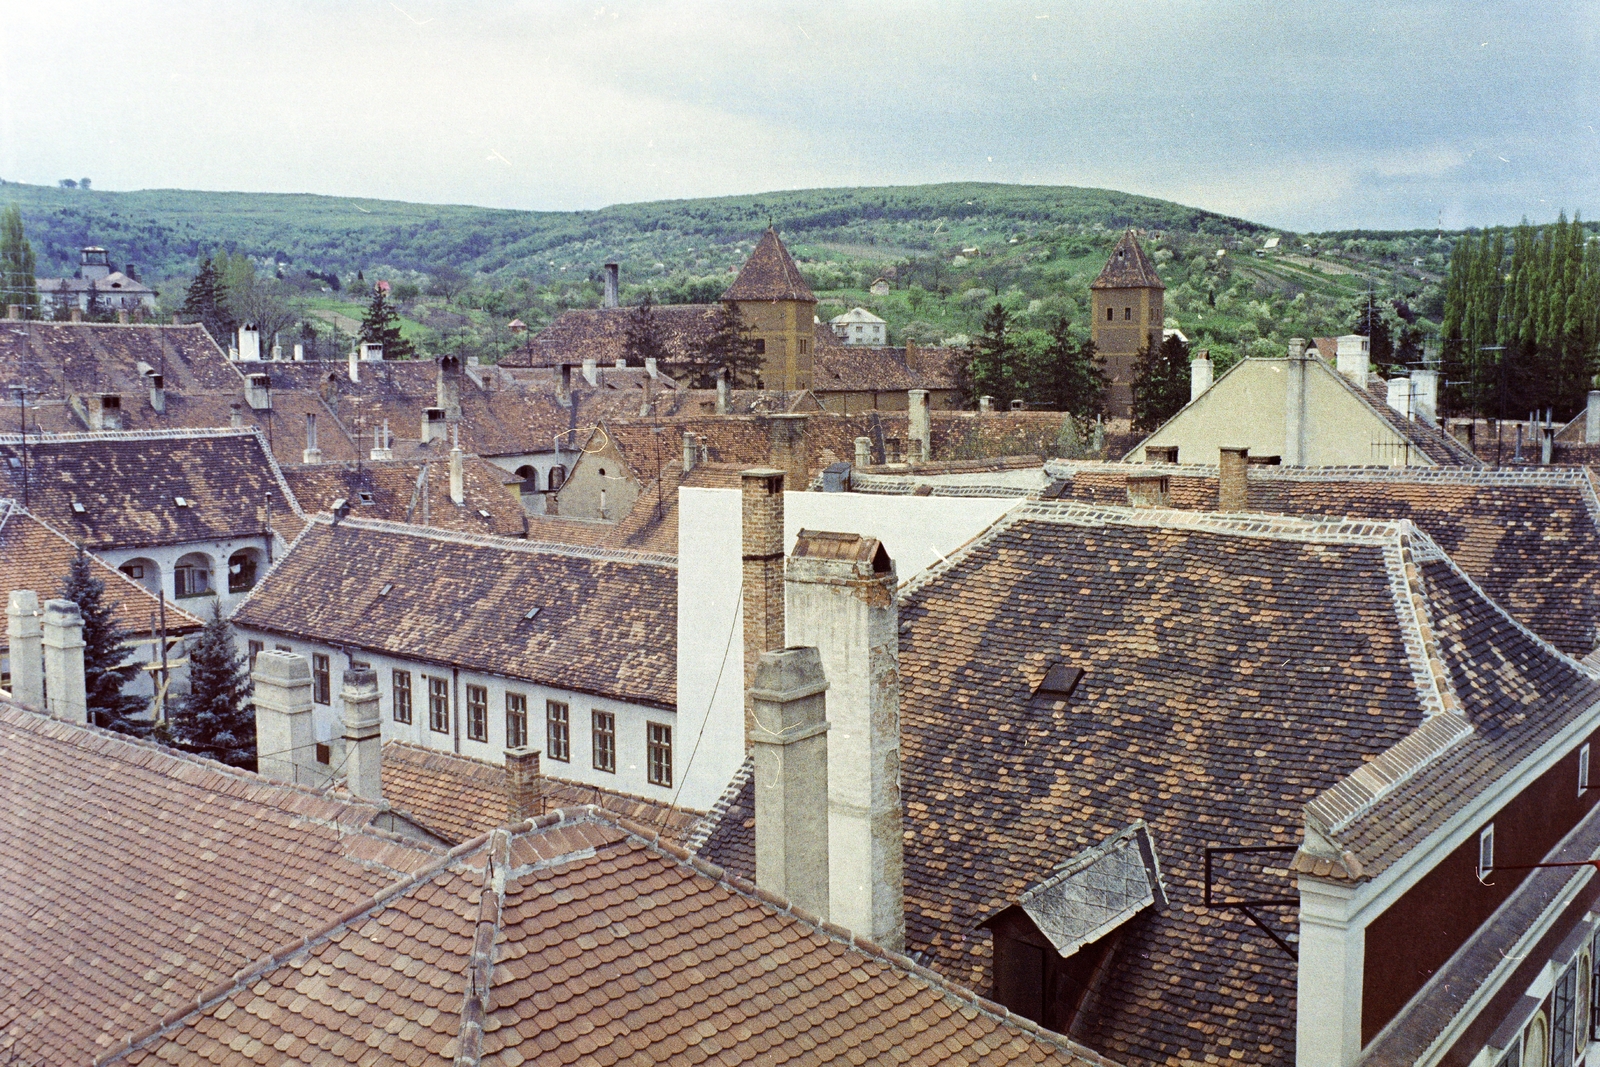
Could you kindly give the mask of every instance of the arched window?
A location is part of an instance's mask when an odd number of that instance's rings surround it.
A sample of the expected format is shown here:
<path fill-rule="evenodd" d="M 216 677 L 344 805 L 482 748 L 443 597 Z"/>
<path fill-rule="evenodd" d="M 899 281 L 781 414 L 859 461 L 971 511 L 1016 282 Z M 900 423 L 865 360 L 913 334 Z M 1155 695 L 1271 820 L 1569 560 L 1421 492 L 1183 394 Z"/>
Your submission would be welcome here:
<path fill-rule="evenodd" d="M 551 469 L 549 473 L 549 481 L 548 486 L 551 491 L 559 490 L 564 484 L 567 474 L 566 468 L 561 464 L 555 464 Z"/>
<path fill-rule="evenodd" d="M 231 555 L 228 562 L 228 589 L 230 593 L 240 593 L 249 591 L 256 584 L 261 558 L 260 551 L 252 548 L 239 550 Z"/>
<path fill-rule="evenodd" d="M 537 468 L 530 464 L 519 467 L 515 472 L 522 481 L 520 492 L 525 495 L 539 492 L 539 478 Z"/>
<path fill-rule="evenodd" d="M 161 577 L 159 566 L 152 560 L 145 558 L 137 558 L 126 561 L 118 567 L 120 571 L 152 593 L 159 593 Z"/>
<path fill-rule="evenodd" d="M 180 558 L 175 568 L 175 595 L 180 598 L 211 595 L 214 591 L 211 580 L 212 565 L 209 557 L 201 553 L 191 553 Z"/>

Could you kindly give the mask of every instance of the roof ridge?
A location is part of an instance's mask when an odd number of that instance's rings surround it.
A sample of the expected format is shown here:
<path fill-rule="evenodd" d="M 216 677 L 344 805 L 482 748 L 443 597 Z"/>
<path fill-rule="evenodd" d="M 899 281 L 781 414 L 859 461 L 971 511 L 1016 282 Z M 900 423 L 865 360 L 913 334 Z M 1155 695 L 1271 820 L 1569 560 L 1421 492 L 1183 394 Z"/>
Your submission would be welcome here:
<path fill-rule="evenodd" d="M 259 427 L 235 428 L 231 427 L 205 427 L 102 431 L 77 431 L 66 433 L 31 432 L 26 436 L 33 445 L 41 442 L 68 443 L 110 441 L 131 441 L 168 439 L 238 437 L 263 436 Z M 0 445 L 22 444 L 24 435 L 13 433 L 0 433 Z M 225 394 L 194 394 L 196 395 L 232 395 Z"/>
<path fill-rule="evenodd" d="M 724 819 L 742 791 L 753 775 L 753 756 L 746 756 L 735 771 L 728 784 L 711 807 L 699 821 L 694 829 L 684 842 L 684 847 L 690 854 L 698 854 L 705 846 L 711 836 Z"/>
<path fill-rule="evenodd" d="M 1519 485 L 1538 486 L 1588 483 L 1582 467 L 1546 466 L 1525 468 L 1446 466 L 1396 466 L 1373 464 L 1344 464 L 1311 466 L 1279 465 L 1251 466 L 1249 476 L 1251 480 L 1318 482 L 1345 480 L 1373 482 L 1438 482 L 1468 485 Z M 1124 460 L 1105 461 L 1052 459 L 1044 463 L 1047 473 L 1054 471 L 1062 474 L 1112 472 L 1173 474 L 1215 478 L 1218 474 L 1217 463 L 1140 463 Z M 1595 509 L 1600 511 L 1600 500 L 1596 500 Z"/>
<path fill-rule="evenodd" d="M 1038 1024 L 925 967 L 909 956 L 888 948 L 818 916 L 782 897 L 662 839 L 658 831 L 642 826 L 628 819 L 590 808 L 586 809 L 591 818 L 617 827 L 652 850 L 747 899 L 772 907 L 826 938 L 868 956 L 885 962 L 923 981 L 943 995 L 952 998 L 981 1013 L 1025 1030 L 1034 1036 L 1097 1065 L 1117 1067 L 1098 1053 Z"/>
<path fill-rule="evenodd" d="M 332 528 L 347 527 L 458 544 L 520 552 L 525 554 L 565 556 L 607 562 L 638 563 L 677 569 L 677 557 L 653 553 L 507 538 L 494 535 L 421 526 L 378 519 L 346 518 L 335 523 L 328 513 L 317 513 L 307 517 L 307 529 L 314 525 Z"/>
<path fill-rule="evenodd" d="M 494 949 L 502 924 L 505 886 L 509 863 L 510 832 L 503 827 L 490 832 L 483 882 L 479 895 L 479 912 L 474 931 L 472 950 L 468 958 L 454 1067 L 476 1067 L 481 1061 L 484 1030 L 493 987 Z"/>
<path fill-rule="evenodd" d="M 1247 512 L 1213 512 L 1166 508 L 1148 508 L 1067 501 L 1030 500 L 1020 514 L 1027 519 L 1073 525 L 1147 527 L 1215 533 L 1245 537 L 1325 543 L 1383 545 L 1398 542 L 1409 520 L 1354 519 L 1343 517 L 1319 518 Z"/>

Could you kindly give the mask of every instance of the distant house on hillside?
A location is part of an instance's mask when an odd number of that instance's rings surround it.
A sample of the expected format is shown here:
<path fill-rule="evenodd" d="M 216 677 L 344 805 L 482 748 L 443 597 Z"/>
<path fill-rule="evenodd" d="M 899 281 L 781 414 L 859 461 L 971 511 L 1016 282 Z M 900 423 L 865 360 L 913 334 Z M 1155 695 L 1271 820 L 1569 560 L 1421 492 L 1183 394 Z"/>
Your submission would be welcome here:
<path fill-rule="evenodd" d="M 100 311 L 110 312 L 139 309 L 154 310 L 156 292 L 138 280 L 134 266 L 128 263 L 125 271 L 114 271 L 106 249 L 96 246 L 87 246 L 80 251 L 80 267 L 73 278 L 39 278 L 37 282 L 41 308 L 63 317 L 75 309 L 84 314 Z"/>
<path fill-rule="evenodd" d="M 887 343 L 887 326 L 886 321 L 863 308 L 857 307 L 830 319 L 829 324 L 837 337 L 847 345 L 883 345 Z"/>

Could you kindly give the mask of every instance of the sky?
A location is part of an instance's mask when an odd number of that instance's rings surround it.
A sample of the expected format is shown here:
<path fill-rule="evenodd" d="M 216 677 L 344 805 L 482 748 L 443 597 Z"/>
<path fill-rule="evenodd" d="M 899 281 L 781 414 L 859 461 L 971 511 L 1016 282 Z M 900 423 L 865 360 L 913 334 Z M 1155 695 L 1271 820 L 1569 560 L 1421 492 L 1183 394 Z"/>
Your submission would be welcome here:
<path fill-rule="evenodd" d="M 799 188 L 967 181 L 1093 186 L 1155 196 L 1298 231 L 1484 225 L 1553 218 L 1560 209 L 1600 215 L 1600 3 L 1322 3 L 1185 0 L 954 3 L 842 2 L 451 3 L 440 0 L 86 3 L 65 23 L 52 4 L 9 3 L 0 76 L 0 179 L 44 184 L 89 175 L 98 189 L 174 188 L 315 193 L 541 210 Z"/>

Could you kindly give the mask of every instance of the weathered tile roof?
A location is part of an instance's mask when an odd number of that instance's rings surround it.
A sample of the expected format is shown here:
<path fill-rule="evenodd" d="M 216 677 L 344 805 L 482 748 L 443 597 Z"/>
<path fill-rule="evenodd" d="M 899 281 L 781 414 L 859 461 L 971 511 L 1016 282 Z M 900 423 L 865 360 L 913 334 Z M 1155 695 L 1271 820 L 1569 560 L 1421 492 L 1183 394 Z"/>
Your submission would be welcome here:
<path fill-rule="evenodd" d="M 991 942 L 977 925 L 1049 878 L 1065 862 L 1143 819 L 1160 860 L 1168 907 L 1147 908 L 1121 927 L 1114 961 L 1070 1035 L 1132 1063 L 1202 1062 L 1244 1046 L 1265 1063 L 1294 1061 L 1294 964 L 1237 912 L 1203 907 L 1203 846 L 1301 845 L 1303 808 L 1367 763 L 1416 747 L 1461 714 L 1492 717 L 1536 694 L 1494 664 L 1525 663 L 1541 680 L 1537 696 L 1581 702 L 1594 682 L 1576 679 L 1576 665 L 1532 639 L 1462 580 L 1449 588 L 1415 572 L 1414 548 L 1448 568 L 1436 546 L 1407 522 L 1282 518 L 1035 503 L 907 585 L 901 608 L 902 761 L 908 946 L 953 980 L 989 989 Z M 748 796 L 740 796 L 708 834 L 704 855 L 731 868 L 746 855 Z M 1071 699 L 1041 706 L 1031 695 L 1057 663 L 1085 671 Z M 1255 869 L 1218 883 L 1268 889 L 1259 895 L 1291 895 L 1283 870 Z M 1501 619 L 1458 643 L 1433 637 L 1455 615 Z M 1291 912 L 1272 919 L 1292 934 Z M 1363 858 L 1383 851 L 1352 842 Z"/>
<path fill-rule="evenodd" d="M 303 519 L 265 443 L 255 431 L 166 430 L 87 433 L 38 439 L 30 436 L 26 444 L 29 511 L 90 550 L 259 536 L 271 528 L 288 540 L 297 534 Z M 0 494 L 22 499 L 22 441 L 18 435 L 0 435 Z"/>
<path fill-rule="evenodd" d="M 1248 478 L 1248 507 L 1255 512 L 1411 521 L 1417 525 L 1495 600 L 1536 633 L 1570 655 L 1583 656 L 1595 648 L 1600 624 L 1600 500 L 1582 469 L 1346 468 L 1252 467 Z M 1171 507 L 1211 511 L 1217 506 L 1215 465 L 1144 465 L 1052 462 L 1047 469 L 1059 479 L 1060 498 L 1099 504 L 1127 504 L 1126 481 L 1130 475 L 1153 474 L 1168 477 Z"/>
<path fill-rule="evenodd" d="M 580 365 L 587 359 L 595 359 L 601 366 L 612 365 L 625 356 L 629 320 L 636 310 L 633 306 L 612 308 L 574 309 L 563 312 L 543 330 L 531 337 L 526 344 L 503 361 L 506 366 L 555 367 L 564 364 Z M 666 351 L 671 358 L 685 358 L 697 354 L 711 334 L 722 308 L 719 304 L 701 305 L 654 305 L 652 312 Z"/>
<path fill-rule="evenodd" d="M 917 347 L 915 365 L 908 361 L 906 347 L 844 345 L 825 324 L 818 324 L 814 348 L 812 392 L 819 394 L 866 391 L 885 392 L 915 389 L 950 390 L 958 388 L 957 369 L 965 350 Z"/>
<path fill-rule="evenodd" d="M 453 842 L 466 841 L 507 823 L 505 768 L 484 761 L 400 742 L 389 742 L 383 747 L 382 776 L 384 799 L 426 828 Z M 659 832 L 663 839 L 679 845 L 693 830 L 705 813 L 673 807 L 651 799 L 544 775 L 540 781 L 545 811 L 592 805 L 602 811 Z"/>
<path fill-rule="evenodd" d="M 676 706 L 677 579 L 674 559 L 570 546 L 548 545 L 349 518 L 335 525 L 317 516 L 235 612 L 235 625 L 288 634 L 663 708 Z"/>
<path fill-rule="evenodd" d="M 942 982 L 906 959 L 865 943 L 663 843 L 642 828 L 582 809 L 548 815 L 473 843 L 418 879 L 206 994 L 193 1012 L 138 1040 L 117 1062 L 183 1064 L 259 1057 L 370 1065 L 438 1063 L 858 1063 L 895 1060 L 913 1064 L 1104 1064 L 1103 1060 Z"/>
<path fill-rule="evenodd" d="M 168 393 L 231 393 L 241 400 L 243 381 L 202 326 L 74 324 L 73 323 L 0 322 L 0 398 L 14 404 L 9 386 L 23 383 L 36 392 L 28 399 L 63 401 L 74 395 L 106 392 L 122 395 L 124 424 L 130 429 L 169 426 L 148 407 L 148 385 L 140 364 L 164 375 Z"/>
<path fill-rule="evenodd" d="M 0 604 L 8 603 L 12 590 L 33 590 L 41 602 L 57 597 L 78 549 L 64 534 L 21 509 L 19 503 L 0 500 Z M 90 553 L 96 576 L 106 585 L 105 600 L 113 605 L 113 618 L 117 626 L 143 636 L 150 633 L 152 617 L 158 616 L 162 607 L 157 597 L 133 580 Z M 204 621 L 182 610 L 175 602 L 164 606 L 168 633 L 179 634 L 197 631 Z M 0 633 L 0 649 L 8 648 L 8 637 Z"/>
<path fill-rule="evenodd" d="M 1407 418 L 1387 403 L 1387 388 L 1383 379 L 1376 375 L 1370 375 L 1366 389 L 1361 389 L 1330 365 L 1329 370 L 1343 385 L 1375 411 L 1381 419 L 1398 433 L 1413 447 L 1435 464 L 1442 466 L 1484 467 L 1485 465 L 1472 450 L 1442 429 L 1418 419 Z"/>
<path fill-rule="evenodd" d="M 798 301 L 815 303 L 816 299 L 774 228 L 770 226 L 763 234 L 733 283 L 721 296 L 723 301 Z"/>
<path fill-rule="evenodd" d="M 1091 285 L 1093 289 L 1145 287 L 1160 289 L 1166 288 L 1153 265 L 1144 252 L 1131 227 L 1119 239 L 1101 273 Z"/>
<path fill-rule="evenodd" d="M 450 462 L 448 458 L 408 462 L 394 461 L 283 466 L 283 476 L 306 512 L 331 512 L 335 500 L 346 500 L 354 517 L 423 525 L 422 490 L 427 487 L 427 526 L 518 538 L 525 536 L 526 516 L 517 495 L 518 477 L 476 456 L 464 456 L 464 504 L 456 505 L 450 499 Z M 370 505 L 361 497 L 363 491 L 372 499 Z"/>
<path fill-rule="evenodd" d="M 685 476 L 682 472 L 682 461 L 678 459 L 668 464 L 659 481 L 643 486 L 631 510 L 609 532 L 604 542 L 608 547 L 676 556 L 678 552 L 678 490 L 683 487 L 738 489 L 741 484 L 741 472 L 751 464 L 701 463 Z"/>
<path fill-rule="evenodd" d="M 322 927 L 436 858 L 437 853 L 370 828 L 377 807 L 320 796 L 307 789 L 271 784 L 255 775 L 97 729 L 58 722 L 0 701 L 0 774 L 5 801 L 0 811 L 0 1028 L 0 1054 L 21 1063 L 89 1062 L 129 1036 L 193 1005 L 198 995 L 252 963 Z"/>

